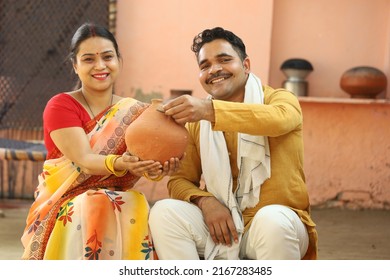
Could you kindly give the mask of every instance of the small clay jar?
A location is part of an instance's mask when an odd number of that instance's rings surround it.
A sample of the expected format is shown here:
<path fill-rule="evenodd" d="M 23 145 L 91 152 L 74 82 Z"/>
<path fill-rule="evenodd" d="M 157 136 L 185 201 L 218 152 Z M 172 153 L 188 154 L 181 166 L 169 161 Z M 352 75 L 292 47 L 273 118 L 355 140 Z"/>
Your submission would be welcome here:
<path fill-rule="evenodd" d="M 374 98 L 380 93 L 386 89 L 387 83 L 387 79 L 384 73 L 378 69 L 372 67 L 366 66 L 359 66 L 350 69 L 343 73 L 340 80 L 340 87 L 346 92 L 353 98 Z"/>
<path fill-rule="evenodd" d="M 125 133 L 125 142 L 129 153 L 138 157 L 142 160 L 154 160 L 163 163 L 171 158 L 181 158 L 183 155 L 188 142 L 189 136 L 187 129 L 183 126 L 176 123 L 172 118 L 157 110 L 162 105 L 163 99 L 152 99 L 151 104 L 143 113 L 128 126 Z"/>

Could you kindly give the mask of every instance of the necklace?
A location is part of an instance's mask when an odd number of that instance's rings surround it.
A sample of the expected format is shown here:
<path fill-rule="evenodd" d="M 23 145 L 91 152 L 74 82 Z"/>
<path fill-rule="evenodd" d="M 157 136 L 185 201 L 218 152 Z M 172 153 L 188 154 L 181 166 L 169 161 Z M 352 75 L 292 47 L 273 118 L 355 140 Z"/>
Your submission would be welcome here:
<path fill-rule="evenodd" d="M 96 117 L 91 108 L 89 104 L 84 95 L 83 91 L 82 90 L 80 91 L 83 98 L 87 106 L 93 117 L 93 118 L 95 121 L 98 127 L 99 130 L 101 128 L 101 124 L 96 120 Z M 111 95 L 111 99 L 109 105 L 110 106 L 111 106 L 113 101 L 113 94 Z"/>

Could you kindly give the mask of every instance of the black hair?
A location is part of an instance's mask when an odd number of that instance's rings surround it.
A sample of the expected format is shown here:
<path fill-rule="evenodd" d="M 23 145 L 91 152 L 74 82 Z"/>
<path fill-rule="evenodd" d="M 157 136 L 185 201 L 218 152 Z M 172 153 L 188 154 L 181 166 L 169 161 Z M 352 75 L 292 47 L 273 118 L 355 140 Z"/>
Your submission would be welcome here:
<path fill-rule="evenodd" d="M 70 48 L 68 57 L 74 64 L 76 61 L 76 56 L 79 50 L 80 44 L 84 41 L 92 37 L 101 37 L 109 40 L 113 43 L 117 56 L 120 57 L 119 48 L 116 40 L 114 36 L 108 29 L 103 26 L 98 25 L 90 22 L 88 22 L 81 25 L 76 31 L 73 36 L 71 40 Z"/>
<path fill-rule="evenodd" d="M 237 52 L 239 56 L 242 61 L 247 57 L 246 49 L 245 45 L 241 39 L 231 31 L 226 30 L 221 27 L 216 27 L 212 29 L 206 29 L 194 37 L 192 47 L 191 45 L 191 50 L 198 56 L 199 52 L 203 45 L 217 39 L 223 39 L 230 43 L 235 51 Z"/>

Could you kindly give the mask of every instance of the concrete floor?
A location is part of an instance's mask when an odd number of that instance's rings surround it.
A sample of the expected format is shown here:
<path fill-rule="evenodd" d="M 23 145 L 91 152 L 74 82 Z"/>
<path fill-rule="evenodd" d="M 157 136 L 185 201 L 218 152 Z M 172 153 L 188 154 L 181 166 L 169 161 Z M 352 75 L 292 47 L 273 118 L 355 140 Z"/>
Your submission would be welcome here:
<path fill-rule="evenodd" d="M 313 218 L 316 223 L 319 236 L 319 260 L 390 260 L 390 211 L 374 210 L 352 210 L 330 209 L 313 209 Z M 25 220 L 30 202 L 22 201 L 4 201 L 0 200 L 0 210 L 3 214 L 0 213 L 0 260 L 18 260 L 22 254 L 23 250 L 20 240 L 21 235 L 25 224 Z"/>
<path fill-rule="evenodd" d="M 7 208 L 1 210 L 3 213 L 2 217 L 0 217 L 0 260 L 17 260 L 21 257 L 23 250 L 20 238 L 23 231 L 28 208 Z"/>

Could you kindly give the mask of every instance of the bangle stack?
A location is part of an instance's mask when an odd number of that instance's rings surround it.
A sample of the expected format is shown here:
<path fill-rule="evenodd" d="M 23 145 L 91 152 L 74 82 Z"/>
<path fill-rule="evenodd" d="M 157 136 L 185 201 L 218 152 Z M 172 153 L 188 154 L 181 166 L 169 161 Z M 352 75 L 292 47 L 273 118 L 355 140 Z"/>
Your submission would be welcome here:
<path fill-rule="evenodd" d="M 125 175 L 128 171 L 128 170 L 124 169 L 126 170 L 117 171 L 115 170 L 114 165 L 116 161 L 119 157 L 122 157 L 119 155 L 114 155 L 110 154 L 106 156 L 105 161 L 105 167 L 108 172 L 118 177 L 121 177 Z"/>
<path fill-rule="evenodd" d="M 160 175 L 154 178 L 150 177 L 146 171 L 143 175 L 145 178 L 151 181 L 157 181 L 155 182 L 160 181 L 161 181 L 164 176 L 165 175 Z"/>

